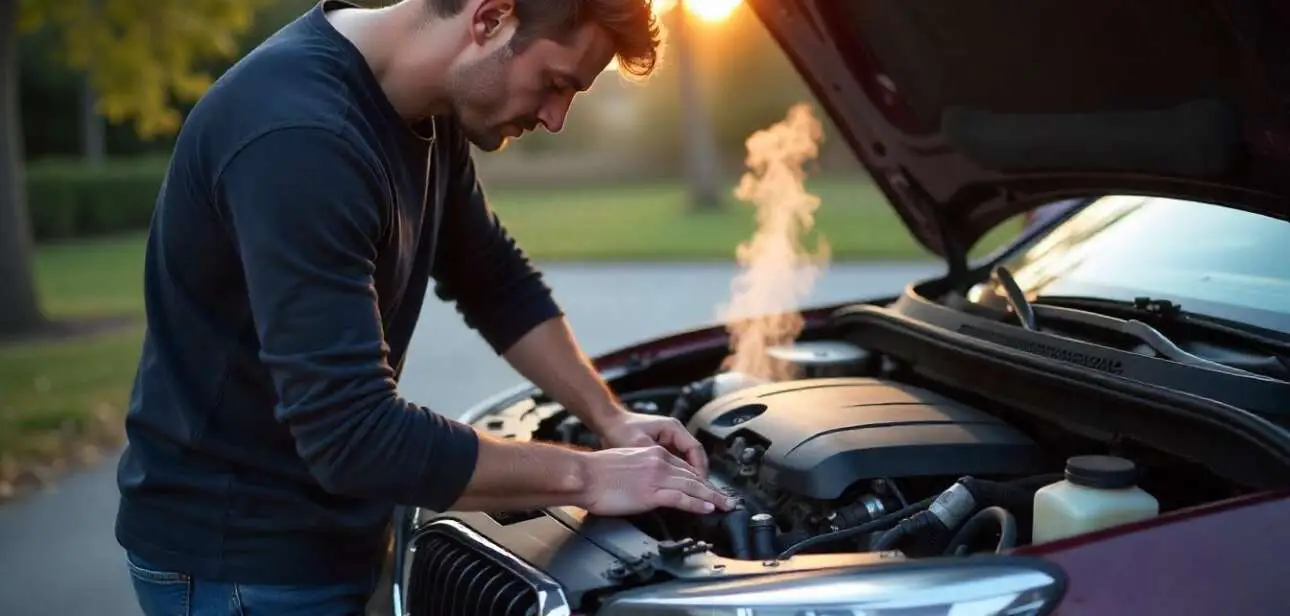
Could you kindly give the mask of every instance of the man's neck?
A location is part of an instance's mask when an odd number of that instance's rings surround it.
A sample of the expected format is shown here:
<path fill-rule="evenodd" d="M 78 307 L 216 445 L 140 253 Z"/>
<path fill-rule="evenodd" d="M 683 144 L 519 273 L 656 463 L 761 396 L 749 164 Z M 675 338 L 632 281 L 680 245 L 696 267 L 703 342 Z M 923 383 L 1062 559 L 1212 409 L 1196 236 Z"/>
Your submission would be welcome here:
<path fill-rule="evenodd" d="M 432 115 L 446 113 L 448 109 L 444 92 L 447 74 L 453 55 L 453 41 L 434 32 L 442 23 L 431 23 L 419 1 L 404 1 L 389 6 L 378 8 L 343 8 L 328 11 L 327 18 L 334 28 L 354 45 L 364 57 L 395 110 L 409 122 L 416 122 Z"/>

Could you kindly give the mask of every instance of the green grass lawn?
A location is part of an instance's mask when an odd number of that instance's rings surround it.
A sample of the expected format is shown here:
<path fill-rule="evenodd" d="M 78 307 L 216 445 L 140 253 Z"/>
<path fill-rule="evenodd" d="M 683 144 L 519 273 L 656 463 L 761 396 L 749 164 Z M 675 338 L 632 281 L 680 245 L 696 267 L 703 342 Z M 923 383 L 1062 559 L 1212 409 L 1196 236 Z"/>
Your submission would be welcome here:
<path fill-rule="evenodd" d="M 568 191 L 493 190 L 487 194 L 495 209 L 529 254 L 540 261 L 571 260 L 733 260 L 737 244 L 749 238 L 754 228 L 754 206 L 735 199 L 727 190 L 727 204 L 717 213 L 689 213 L 686 192 L 678 183 L 627 187 L 609 187 Z M 930 259 L 930 255 L 912 239 L 907 229 L 876 188 L 864 181 L 823 180 L 809 183 L 808 189 L 820 199 L 813 231 L 806 239 L 807 248 L 814 248 L 817 236 L 823 236 L 835 260 Z M 994 248 L 1020 228 L 1010 223 L 982 241 L 981 249 Z"/>
<path fill-rule="evenodd" d="M 490 200 L 506 224 L 530 254 L 540 260 L 733 260 L 737 244 L 749 238 L 755 226 L 755 207 L 737 200 L 727 191 L 726 203 L 718 212 L 696 213 L 689 211 L 686 192 L 681 185 L 655 185 L 630 188 L 606 187 L 568 193 L 509 190 L 490 191 Z M 813 230 L 806 240 L 808 246 L 814 246 L 816 235 L 823 235 L 835 257 L 881 259 L 922 257 L 921 253 L 892 210 L 884 204 L 874 188 L 867 183 L 834 181 L 817 183 L 810 188 L 821 200 Z"/>
<path fill-rule="evenodd" d="M 753 231 L 753 208 L 733 200 L 723 211 L 707 214 L 687 214 L 684 190 L 675 184 L 553 191 L 491 190 L 490 201 L 528 253 L 538 261 L 581 260 L 733 260 L 736 246 Z M 68 443 L 78 440 L 119 438 L 120 418 L 127 402 L 143 329 L 138 325 L 124 330 L 63 342 L 0 346 L 0 483 L 33 460 L 47 462 L 67 455 Z M 55 318 L 100 315 L 142 315 L 142 267 L 144 235 L 135 235 L 43 246 L 37 250 L 36 275 L 45 310 Z M 822 198 L 815 229 L 827 240 L 834 259 L 915 259 L 928 257 L 909 237 L 905 227 L 872 187 L 861 182 L 819 181 L 809 187 Z M 983 248 L 992 248 L 1017 231 L 1010 223 L 983 242 Z"/>
<path fill-rule="evenodd" d="M 23 471 L 34 467 L 57 468 L 89 444 L 119 442 L 120 426 L 138 356 L 143 327 L 137 326 L 71 341 L 0 346 L 0 466 L 0 497 Z M 54 318 L 142 314 L 142 237 L 130 236 L 38 248 L 35 268 L 40 294 L 46 311 Z"/>

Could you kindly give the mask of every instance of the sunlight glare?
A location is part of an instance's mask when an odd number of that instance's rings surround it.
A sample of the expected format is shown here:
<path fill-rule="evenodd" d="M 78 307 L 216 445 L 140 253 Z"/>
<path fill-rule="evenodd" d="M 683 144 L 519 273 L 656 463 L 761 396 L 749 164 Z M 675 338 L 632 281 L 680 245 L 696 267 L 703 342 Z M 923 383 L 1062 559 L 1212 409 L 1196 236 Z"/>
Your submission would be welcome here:
<path fill-rule="evenodd" d="M 687 11 L 702 21 L 712 23 L 718 23 L 730 17 L 743 0 L 684 0 L 684 4 Z M 680 0 L 651 0 L 652 8 L 656 15 L 664 15 L 676 7 Z M 617 61 L 614 57 L 604 69 L 604 72 L 617 72 Z"/>
<path fill-rule="evenodd" d="M 675 7 L 677 0 L 651 0 L 653 11 L 658 15 L 664 14 L 671 10 Z"/>
<path fill-rule="evenodd" d="M 685 8 L 693 15 L 706 22 L 719 22 L 728 18 L 740 4 L 741 0 L 684 0 Z M 653 9 L 656 13 L 662 15 L 675 7 L 679 0 L 652 0 Z"/>
<path fill-rule="evenodd" d="M 728 18 L 738 6 L 741 0 L 685 0 L 685 6 L 688 11 L 703 21 L 710 22 L 720 22 Z"/>

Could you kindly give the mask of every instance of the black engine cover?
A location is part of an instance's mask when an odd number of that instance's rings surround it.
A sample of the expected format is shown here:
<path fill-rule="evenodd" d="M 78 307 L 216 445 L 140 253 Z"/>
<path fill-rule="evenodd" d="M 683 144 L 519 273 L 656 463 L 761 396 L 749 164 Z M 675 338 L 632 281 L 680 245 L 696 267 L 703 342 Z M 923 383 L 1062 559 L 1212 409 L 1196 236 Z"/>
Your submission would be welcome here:
<path fill-rule="evenodd" d="M 888 477 L 1038 474 L 1043 471 L 1043 455 L 1038 445 L 1018 430 L 988 414 L 928 390 L 870 378 L 828 378 L 765 384 L 737 391 L 709 402 L 689 421 L 690 432 L 709 435 L 729 443 L 740 434 L 768 444 L 759 469 L 761 482 L 810 498 L 835 499 L 857 481 Z"/>

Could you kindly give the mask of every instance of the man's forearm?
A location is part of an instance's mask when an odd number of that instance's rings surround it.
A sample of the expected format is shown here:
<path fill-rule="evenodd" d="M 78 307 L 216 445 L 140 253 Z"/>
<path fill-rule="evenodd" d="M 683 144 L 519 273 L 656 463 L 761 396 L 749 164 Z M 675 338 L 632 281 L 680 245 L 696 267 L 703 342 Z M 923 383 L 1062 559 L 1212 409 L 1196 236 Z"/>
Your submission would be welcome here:
<path fill-rule="evenodd" d="M 480 433 L 477 463 L 470 480 L 462 494 L 453 504 L 454 509 L 476 511 L 499 511 L 561 506 L 585 506 L 588 482 L 587 462 L 590 454 L 572 448 L 543 443 L 525 443 L 503 440 Z"/>
<path fill-rule="evenodd" d="M 531 330 L 505 352 L 504 357 L 514 369 L 556 401 L 568 409 L 592 429 L 597 431 L 620 410 L 616 398 L 578 345 L 565 319 L 558 317 L 546 321 Z"/>

